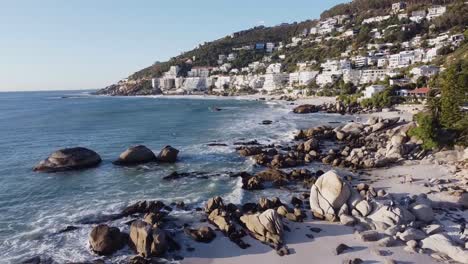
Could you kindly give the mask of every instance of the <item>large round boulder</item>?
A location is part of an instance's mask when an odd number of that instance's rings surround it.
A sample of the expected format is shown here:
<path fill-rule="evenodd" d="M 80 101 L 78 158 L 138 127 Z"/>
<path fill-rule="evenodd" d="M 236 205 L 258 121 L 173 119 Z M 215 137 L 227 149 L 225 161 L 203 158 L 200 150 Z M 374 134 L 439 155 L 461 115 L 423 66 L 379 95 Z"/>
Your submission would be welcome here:
<path fill-rule="evenodd" d="M 110 227 L 104 224 L 102 224 L 93 228 L 89 236 L 89 243 L 92 251 L 100 255 L 110 255 L 118 250 L 123 248 L 127 241 L 127 234 L 121 233 L 119 229 L 115 227 Z"/>
<path fill-rule="evenodd" d="M 74 148 L 67 148 L 59 150 L 53 153 L 46 159 L 42 161 L 33 168 L 34 171 L 51 173 L 54 172 L 77 170 L 95 167 L 101 163 L 101 157 L 95 152 L 89 149 L 81 147 L 76 147 Z"/>
<path fill-rule="evenodd" d="M 130 229 L 130 247 L 138 254 L 144 257 L 153 257 L 151 256 L 159 257 L 163 255 L 168 248 L 168 244 L 167 237 L 165 231 L 157 227 L 152 227 L 152 225 L 146 222 L 140 220 L 136 220 L 131 224 Z"/>
<path fill-rule="evenodd" d="M 139 146 L 134 146 L 129 148 L 121 154 L 120 155 L 119 157 L 116 161 L 112 162 L 117 165 L 136 165 L 151 162 L 156 161 L 156 157 L 154 153 L 148 148 L 147 147 L 142 145 L 137 145 Z"/>
<path fill-rule="evenodd" d="M 310 201 L 311 209 L 315 217 L 332 221 L 338 220 L 339 215 L 342 213 L 347 213 L 347 209 L 348 207 L 346 203 L 351 194 L 351 189 L 348 183 L 341 178 L 336 171 L 332 170 L 320 176 L 311 188 Z"/>
<path fill-rule="evenodd" d="M 172 163 L 176 162 L 178 153 L 180 151 L 170 146 L 165 146 L 160 152 L 157 158 L 157 159 L 159 162 Z"/>

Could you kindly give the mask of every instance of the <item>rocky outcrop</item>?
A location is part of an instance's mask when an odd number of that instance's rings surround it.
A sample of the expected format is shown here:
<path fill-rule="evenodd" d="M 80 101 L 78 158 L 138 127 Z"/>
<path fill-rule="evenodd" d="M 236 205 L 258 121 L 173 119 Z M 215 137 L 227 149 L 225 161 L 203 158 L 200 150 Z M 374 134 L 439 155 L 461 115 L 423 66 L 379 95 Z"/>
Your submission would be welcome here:
<path fill-rule="evenodd" d="M 59 150 L 53 153 L 46 159 L 42 161 L 34 167 L 34 171 L 51 173 L 56 172 L 73 170 L 77 170 L 95 167 L 101 163 L 101 157 L 95 152 L 86 148 L 80 147 L 73 148 L 68 148 Z"/>
<path fill-rule="evenodd" d="M 277 213 L 273 209 L 269 209 L 260 214 L 260 213 L 249 215 L 244 215 L 240 217 L 240 221 L 245 224 L 246 227 L 250 232 L 252 236 L 261 241 L 266 243 L 270 243 L 276 246 L 279 246 L 283 244 L 283 225 L 281 219 Z"/>
<path fill-rule="evenodd" d="M 160 152 L 157 158 L 158 161 L 160 162 L 169 163 L 173 163 L 177 161 L 177 157 L 179 152 L 180 151 L 170 146 L 165 146 Z"/>
<path fill-rule="evenodd" d="M 406 224 L 410 222 L 415 220 L 415 217 L 409 211 L 402 207 L 396 206 L 393 207 L 389 206 L 382 206 L 368 217 L 375 222 L 381 222 L 386 224 L 389 226 L 393 226 L 397 225 Z"/>
<path fill-rule="evenodd" d="M 121 233 L 119 229 L 115 227 L 110 227 L 106 225 L 102 224 L 93 228 L 89 236 L 89 243 L 92 251 L 100 255 L 110 255 L 119 250 L 123 248 L 127 242 L 128 236 L 127 234 Z"/>
<path fill-rule="evenodd" d="M 140 220 L 136 220 L 131 224 L 130 229 L 130 247 L 138 254 L 144 257 L 151 257 L 153 256 L 158 257 L 164 255 L 168 247 L 168 243 L 165 231 L 157 227 L 150 226 L 150 224 Z"/>
<path fill-rule="evenodd" d="M 349 184 L 340 177 L 337 172 L 332 170 L 320 176 L 312 187 L 310 194 L 310 206 L 314 216 L 320 219 L 326 219 L 330 221 L 338 220 L 339 214 L 347 212 L 347 201 L 351 195 L 351 190 Z"/>
<path fill-rule="evenodd" d="M 122 153 L 117 160 L 113 162 L 114 164 L 119 165 L 136 165 L 156 161 L 156 157 L 154 153 L 148 148 L 147 147 L 142 145 L 137 145 L 139 146 L 135 146 L 131 147 Z"/>

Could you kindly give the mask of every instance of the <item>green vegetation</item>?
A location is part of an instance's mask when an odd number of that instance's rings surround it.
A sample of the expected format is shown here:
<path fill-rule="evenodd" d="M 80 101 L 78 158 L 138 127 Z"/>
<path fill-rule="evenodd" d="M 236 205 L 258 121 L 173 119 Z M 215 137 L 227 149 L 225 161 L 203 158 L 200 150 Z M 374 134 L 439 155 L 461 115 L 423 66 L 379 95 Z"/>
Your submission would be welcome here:
<path fill-rule="evenodd" d="M 402 99 L 394 94 L 397 87 L 393 86 L 387 88 L 381 92 L 375 94 L 370 98 L 363 99 L 361 102 L 361 106 L 371 108 L 381 108 L 390 107 L 395 104 L 400 103 Z"/>
<path fill-rule="evenodd" d="M 416 115 L 416 120 L 418 127 L 411 130 L 410 134 L 416 136 L 423 141 L 425 149 L 430 149 L 439 146 L 458 144 L 468 147 L 468 114 L 462 111 L 462 107 L 468 102 L 468 61 L 462 59 L 451 65 L 439 76 L 431 82 L 440 85 L 440 90 L 435 90 L 430 96 L 428 100 L 428 112 Z"/>
<path fill-rule="evenodd" d="M 416 122 L 418 126 L 410 130 L 409 133 L 410 136 L 414 136 L 423 141 L 423 148 L 427 150 L 432 149 L 438 147 L 437 137 L 438 133 L 437 128 L 437 122 L 431 113 L 419 113 L 414 116 Z"/>

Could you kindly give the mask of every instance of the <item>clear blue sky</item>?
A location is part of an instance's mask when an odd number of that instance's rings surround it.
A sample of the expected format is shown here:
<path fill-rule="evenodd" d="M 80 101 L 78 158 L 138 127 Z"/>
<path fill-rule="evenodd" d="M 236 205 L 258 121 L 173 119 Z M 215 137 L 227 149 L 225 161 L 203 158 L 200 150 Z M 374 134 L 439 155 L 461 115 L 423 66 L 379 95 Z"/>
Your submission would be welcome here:
<path fill-rule="evenodd" d="M 216 0 L 166 0 L 35 0 L 0 0 L 0 91 L 25 90 L 92 89 L 106 86 L 158 60 L 162 61 L 194 47 L 199 43 L 219 38 L 236 31 L 246 29 L 259 24 L 270 26 L 285 22 L 301 21 L 318 17 L 322 11 L 344 1 L 334 0 L 327 1 L 305 0 L 238 0 L 234 1 Z"/>

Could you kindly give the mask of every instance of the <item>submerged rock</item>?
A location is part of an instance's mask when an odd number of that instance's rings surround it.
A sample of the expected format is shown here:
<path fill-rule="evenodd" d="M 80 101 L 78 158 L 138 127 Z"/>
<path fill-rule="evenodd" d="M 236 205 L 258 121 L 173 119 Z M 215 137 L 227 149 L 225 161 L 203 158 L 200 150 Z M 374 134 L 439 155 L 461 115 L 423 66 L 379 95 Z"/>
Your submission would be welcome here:
<path fill-rule="evenodd" d="M 113 162 L 114 164 L 119 165 L 136 165 L 156 161 L 156 157 L 154 153 L 148 148 L 147 147 L 142 145 L 137 145 L 139 146 L 134 146 L 129 148 L 121 154 L 117 160 Z"/>
<path fill-rule="evenodd" d="M 95 152 L 89 149 L 81 147 L 77 147 L 73 148 L 68 148 L 59 150 L 53 153 L 46 159 L 42 161 L 32 169 L 35 171 L 51 173 L 56 172 L 64 171 L 77 170 L 95 167 L 101 163 L 101 157 Z"/>

